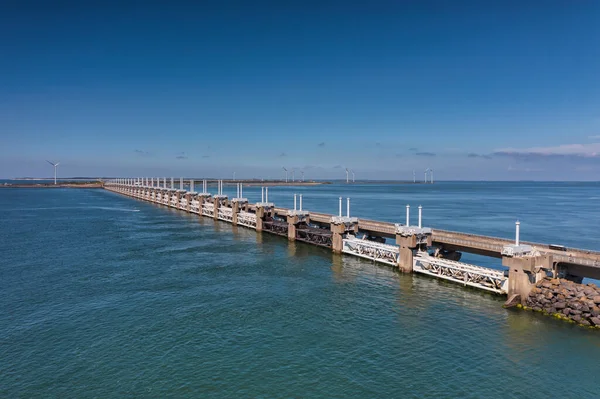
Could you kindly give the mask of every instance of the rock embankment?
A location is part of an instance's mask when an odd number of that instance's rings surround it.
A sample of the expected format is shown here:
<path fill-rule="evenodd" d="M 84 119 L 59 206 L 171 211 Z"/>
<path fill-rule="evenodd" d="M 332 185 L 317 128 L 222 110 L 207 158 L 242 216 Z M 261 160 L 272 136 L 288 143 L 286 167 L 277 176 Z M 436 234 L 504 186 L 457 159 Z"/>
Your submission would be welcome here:
<path fill-rule="evenodd" d="M 600 328 L 600 289 L 594 284 L 578 284 L 568 280 L 547 278 L 537 283 L 530 293 L 525 303 L 525 308 L 541 312 L 585 326 Z"/>

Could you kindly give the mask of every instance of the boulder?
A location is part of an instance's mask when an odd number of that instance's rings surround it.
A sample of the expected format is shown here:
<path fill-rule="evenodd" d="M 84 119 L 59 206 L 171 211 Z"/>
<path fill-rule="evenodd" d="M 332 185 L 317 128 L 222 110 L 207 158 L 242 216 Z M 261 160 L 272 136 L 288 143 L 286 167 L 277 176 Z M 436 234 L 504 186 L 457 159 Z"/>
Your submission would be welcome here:
<path fill-rule="evenodd" d="M 528 298 L 526 301 L 526 305 L 530 307 L 534 306 L 537 302 L 533 299 L 532 298 Z"/>
<path fill-rule="evenodd" d="M 584 285 L 561 279 L 552 279 L 546 278 L 535 285 L 523 303 L 530 309 L 537 311 L 542 311 L 547 314 L 552 315 L 559 318 L 568 319 L 585 326 L 596 326 L 600 329 L 600 290 L 593 284 Z M 507 301 L 506 305 L 512 301 Z"/>
<path fill-rule="evenodd" d="M 588 304 L 584 304 L 580 309 L 583 313 L 590 312 L 590 310 L 589 306 L 586 305 Z"/>

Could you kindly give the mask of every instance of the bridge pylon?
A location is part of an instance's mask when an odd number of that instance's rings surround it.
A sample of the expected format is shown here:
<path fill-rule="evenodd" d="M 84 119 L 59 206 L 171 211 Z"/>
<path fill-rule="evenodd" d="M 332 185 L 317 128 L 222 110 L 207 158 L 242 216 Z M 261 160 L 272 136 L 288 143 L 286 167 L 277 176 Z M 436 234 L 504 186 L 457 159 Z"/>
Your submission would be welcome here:
<path fill-rule="evenodd" d="M 347 211 L 346 216 L 342 216 L 342 197 L 339 197 L 339 212 L 338 216 L 332 216 L 330 223 L 330 227 L 332 234 L 332 249 L 334 253 L 342 253 L 344 245 L 343 241 L 345 236 L 349 234 L 356 235 L 358 232 L 358 218 L 354 217 L 350 217 L 350 198 L 347 198 Z"/>
<path fill-rule="evenodd" d="M 422 207 L 419 205 L 418 222 L 418 226 L 410 226 L 410 205 L 406 205 L 406 225 L 395 224 L 396 242 L 399 246 L 398 266 L 402 272 L 412 272 L 414 267 L 414 255 L 416 251 L 426 251 L 428 247 L 432 245 L 432 228 L 422 227 Z"/>

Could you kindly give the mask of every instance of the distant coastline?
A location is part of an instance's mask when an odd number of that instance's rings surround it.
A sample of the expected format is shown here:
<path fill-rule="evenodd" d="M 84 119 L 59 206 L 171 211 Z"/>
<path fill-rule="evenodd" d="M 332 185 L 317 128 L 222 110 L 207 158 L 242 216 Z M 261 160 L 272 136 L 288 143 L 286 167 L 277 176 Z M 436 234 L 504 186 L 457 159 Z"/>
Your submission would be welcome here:
<path fill-rule="evenodd" d="M 103 182 L 94 182 L 86 181 L 84 182 L 68 182 L 53 184 L 55 183 L 18 183 L 14 184 L 8 183 L 0 184 L 0 188 L 103 188 Z"/>
<path fill-rule="evenodd" d="M 80 179 L 82 181 L 77 181 L 78 179 L 64 179 L 65 181 L 54 183 L 52 179 L 22 178 L 17 178 L 13 181 L 21 181 L 18 183 L 13 183 L 7 182 L 0 184 L 0 188 L 101 188 L 105 185 L 103 181 L 85 179 Z M 264 181 L 249 180 L 238 180 L 234 181 L 223 181 L 223 185 L 233 185 L 238 183 L 242 183 L 247 186 L 314 186 L 327 184 L 331 184 L 331 182 L 317 182 L 313 181 L 307 182 Z M 39 182 L 33 183 L 22 183 L 22 181 L 27 181 L 28 180 Z M 49 181 L 47 182 L 40 183 L 41 180 Z M 186 179 L 187 183 L 190 180 Z M 177 179 L 177 185 L 179 182 Z"/>
<path fill-rule="evenodd" d="M 390 185 L 412 185 L 433 184 L 429 182 L 401 180 L 363 180 L 346 183 L 345 180 L 336 180 L 328 181 L 324 180 L 296 181 L 274 180 L 248 179 L 243 179 L 229 180 L 213 178 L 207 178 L 208 186 L 214 185 L 217 180 L 221 180 L 225 186 L 230 186 L 241 183 L 247 186 L 313 186 L 337 184 L 362 185 L 375 185 L 379 184 Z M 0 188 L 55 188 L 59 187 L 84 188 L 99 188 L 103 187 L 104 182 L 115 178 L 110 177 L 94 178 L 86 177 L 72 177 L 59 179 L 55 186 L 53 178 L 19 177 L 12 179 L 6 179 L 4 183 L 0 182 Z M 193 178 L 196 183 L 205 179 L 200 178 Z M 184 178 L 184 182 L 188 183 L 191 178 Z M 176 177 L 175 182 L 178 186 L 179 178 Z M 171 179 L 167 179 L 168 184 Z"/>

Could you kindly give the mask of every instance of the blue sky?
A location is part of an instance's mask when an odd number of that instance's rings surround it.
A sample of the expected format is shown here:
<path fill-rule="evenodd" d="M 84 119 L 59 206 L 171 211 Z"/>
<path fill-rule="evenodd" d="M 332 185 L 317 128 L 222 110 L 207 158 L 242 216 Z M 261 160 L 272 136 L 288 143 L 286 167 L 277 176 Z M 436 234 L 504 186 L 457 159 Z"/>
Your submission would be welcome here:
<path fill-rule="evenodd" d="M 52 169 L 45 159 L 60 161 L 59 175 L 209 176 L 282 177 L 282 166 L 304 170 L 307 178 L 342 178 L 346 167 L 355 170 L 357 178 L 411 179 L 414 168 L 420 177 L 425 168 L 432 167 L 438 179 L 513 180 L 599 180 L 600 162 L 600 1 L 500 1 L 288 2 L 204 2 L 200 5 L 183 2 L 55 2 L 7 1 L 0 8 L 0 177 L 52 176 Z"/>

